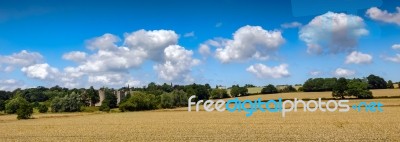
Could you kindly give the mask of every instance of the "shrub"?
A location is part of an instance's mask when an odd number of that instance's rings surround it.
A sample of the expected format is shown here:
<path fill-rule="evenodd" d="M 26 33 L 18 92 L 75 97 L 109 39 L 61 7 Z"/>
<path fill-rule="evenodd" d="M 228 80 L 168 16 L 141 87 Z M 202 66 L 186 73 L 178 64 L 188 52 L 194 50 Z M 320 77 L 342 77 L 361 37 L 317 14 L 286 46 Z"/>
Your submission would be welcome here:
<path fill-rule="evenodd" d="M 172 108 L 176 107 L 174 105 L 175 102 L 174 101 L 173 94 L 171 93 L 163 93 L 161 96 L 161 107 L 164 108 Z"/>
<path fill-rule="evenodd" d="M 38 107 L 38 109 L 40 113 L 44 113 L 48 112 L 48 107 L 46 105 L 42 104 L 41 103 Z"/>
<path fill-rule="evenodd" d="M 103 100 L 103 101 L 100 107 L 99 108 L 100 111 L 109 112 L 110 110 L 110 106 L 109 108 L 110 101 L 108 100 Z"/>
<path fill-rule="evenodd" d="M 278 93 L 278 92 L 275 86 L 271 84 L 270 84 L 266 86 L 261 90 L 262 95 L 263 94 L 269 94 Z"/>
<path fill-rule="evenodd" d="M 57 98 L 59 97 L 54 98 L 51 104 L 52 112 L 75 112 L 80 111 L 80 109 L 82 105 L 81 99 L 80 95 L 75 93 L 76 92 L 72 92 L 71 94 L 66 96 L 62 98 Z"/>
<path fill-rule="evenodd" d="M 133 93 L 129 99 L 125 102 L 119 105 L 119 109 L 122 111 L 132 111 L 149 110 L 156 109 L 158 104 L 157 105 L 157 100 L 154 94 L 147 94 L 140 92 L 133 92 Z"/>
<path fill-rule="evenodd" d="M 23 98 L 19 96 L 11 100 L 7 103 L 5 107 L 6 111 L 6 113 L 12 114 L 17 113 L 17 119 L 29 119 L 31 116 L 33 112 L 33 108 L 30 103 Z"/>
<path fill-rule="evenodd" d="M 24 98 L 18 96 L 18 97 L 15 98 L 11 100 L 9 100 L 5 106 L 5 112 L 9 114 L 15 114 L 19 108 L 20 105 L 21 107 L 21 104 L 27 102 Z"/>
<path fill-rule="evenodd" d="M 226 90 L 227 89 L 220 89 L 216 88 L 217 89 L 213 89 L 211 92 L 211 98 L 214 99 L 228 98 L 229 96 Z"/>
<path fill-rule="evenodd" d="M 25 102 L 21 102 L 19 107 L 17 111 L 17 118 L 18 120 L 23 119 L 29 119 L 33 113 L 33 108 L 28 101 L 25 100 Z"/>

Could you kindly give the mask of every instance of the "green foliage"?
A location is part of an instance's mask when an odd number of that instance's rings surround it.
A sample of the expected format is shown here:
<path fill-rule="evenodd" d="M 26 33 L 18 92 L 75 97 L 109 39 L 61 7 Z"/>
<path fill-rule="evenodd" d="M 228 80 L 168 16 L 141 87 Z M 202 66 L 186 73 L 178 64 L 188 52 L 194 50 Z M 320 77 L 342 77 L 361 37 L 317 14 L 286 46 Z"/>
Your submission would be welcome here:
<path fill-rule="evenodd" d="M 387 87 L 387 82 L 382 78 L 378 76 L 376 76 L 372 74 L 367 77 L 368 83 L 369 84 L 368 87 L 370 89 L 386 89 Z"/>
<path fill-rule="evenodd" d="M 101 106 L 99 108 L 100 111 L 109 112 L 110 110 L 110 106 L 109 108 L 110 101 L 105 99 L 104 101 L 103 99 Z"/>
<path fill-rule="evenodd" d="M 21 92 L 21 97 L 22 97 L 28 101 L 31 102 L 43 102 L 49 99 L 50 98 L 43 93 L 48 90 L 48 89 L 42 86 L 38 86 L 37 88 L 32 88 L 26 89 L 22 91 Z"/>
<path fill-rule="evenodd" d="M 74 92 L 70 93 L 72 94 L 66 96 L 62 98 L 57 98 L 59 97 L 54 98 L 52 102 L 51 103 L 52 112 L 75 112 L 80 111 L 80 109 L 82 105 L 81 100 L 81 96 L 78 94 Z"/>
<path fill-rule="evenodd" d="M 393 83 L 390 79 L 387 83 L 387 88 L 389 88 L 393 89 L 394 87 Z"/>
<path fill-rule="evenodd" d="M 232 97 L 244 96 L 248 95 L 248 89 L 245 87 L 241 87 L 238 85 L 234 85 L 231 87 L 230 94 Z"/>
<path fill-rule="evenodd" d="M 134 111 L 149 110 L 156 109 L 158 104 L 157 105 L 157 100 L 154 94 L 146 94 L 142 92 L 133 92 L 133 93 L 129 99 L 125 102 L 119 105 L 119 109 L 122 111 Z"/>
<path fill-rule="evenodd" d="M 33 113 L 33 108 L 30 104 L 29 102 L 24 99 L 23 98 L 22 102 L 19 103 L 19 106 L 16 113 L 17 113 L 17 118 L 18 120 L 23 119 L 29 119 Z"/>
<path fill-rule="evenodd" d="M 341 77 L 341 79 L 340 77 L 334 86 L 332 91 L 332 95 L 333 97 L 337 97 L 344 98 L 345 95 L 346 97 L 347 84 L 347 80 L 345 78 Z"/>
<path fill-rule="evenodd" d="M 161 96 L 161 107 L 164 108 L 172 108 L 176 107 L 174 105 L 174 101 L 173 94 L 171 93 L 163 93 Z"/>
<path fill-rule="evenodd" d="M 215 88 L 217 89 L 213 89 L 211 92 L 211 98 L 213 99 L 217 99 L 228 98 L 229 96 L 226 89 L 221 89 Z"/>
<path fill-rule="evenodd" d="M 209 99 L 210 93 L 209 87 L 211 86 L 207 85 L 209 86 L 198 84 L 194 84 L 196 83 L 189 85 L 188 85 L 184 87 L 184 92 L 186 92 L 189 96 L 194 95 L 196 95 L 196 100 L 205 100 Z"/>
<path fill-rule="evenodd" d="M 266 86 L 261 90 L 262 95 L 263 94 L 269 94 L 278 93 L 278 90 L 277 89 L 274 85 L 270 84 Z"/>
<path fill-rule="evenodd" d="M 116 108 L 117 106 L 117 99 L 116 95 L 114 95 L 113 91 L 109 89 L 105 89 L 105 98 L 102 103 L 102 107 L 103 105 L 103 104 L 108 106 L 108 108 Z"/>
<path fill-rule="evenodd" d="M 19 108 L 23 103 L 30 103 L 28 102 L 23 98 L 19 96 L 16 97 L 6 102 L 5 108 L 5 112 L 9 114 L 15 114 Z"/>
<path fill-rule="evenodd" d="M 277 91 L 281 93 L 292 92 L 297 92 L 297 91 L 293 86 L 289 85 L 284 88 Z"/>
<path fill-rule="evenodd" d="M 334 86 L 336 83 L 337 79 L 335 78 L 310 78 L 304 83 L 303 87 L 303 91 L 306 92 L 313 92 L 328 91 L 332 91 Z"/>
<path fill-rule="evenodd" d="M 7 102 L 6 106 L 5 107 L 6 113 L 11 114 L 17 113 L 17 119 L 29 119 L 31 116 L 33 112 L 33 108 L 29 102 L 22 97 L 18 95 L 18 96 L 11 100 Z"/>
<path fill-rule="evenodd" d="M 356 96 L 358 98 L 364 99 L 368 99 L 373 98 L 372 92 L 368 90 L 368 83 L 363 81 L 359 79 L 354 79 L 349 81 L 348 80 L 347 88 L 346 92 L 348 96 Z"/>
<path fill-rule="evenodd" d="M 0 111 L 4 111 L 5 109 L 6 101 L 10 99 L 11 97 L 12 99 L 12 93 L 7 91 L 1 91 L 0 89 Z"/>
<path fill-rule="evenodd" d="M 94 112 L 99 111 L 99 107 L 91 106 L 82 106 L 81 109 L 82 112 Z"/>
<path fill-rule="evenodd" d="M 43 104 L 39 104 L 38 109 L 40 113 L 44 113 L 48 112 L 48 107 L 47 106 Z"/>
<path fill-rule="evenodd" d="M 93 88 L 93 86 L 92 86 L 87 90 L 86 91 L 86 92 L 92 106 L 93 106 L 100 101 L 99 95 L 98 91 Z"/>

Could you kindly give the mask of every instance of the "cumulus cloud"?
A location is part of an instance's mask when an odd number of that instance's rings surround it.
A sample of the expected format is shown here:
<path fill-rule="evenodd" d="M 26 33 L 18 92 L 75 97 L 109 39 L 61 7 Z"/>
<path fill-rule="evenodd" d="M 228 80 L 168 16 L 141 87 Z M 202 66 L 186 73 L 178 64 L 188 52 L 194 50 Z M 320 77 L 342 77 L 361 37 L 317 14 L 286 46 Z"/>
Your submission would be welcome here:
<path fill-rule="evenodd" d="M 24 50 L 22 50 L 22 51 L 18 53 L 14 53 L 6 56 L 0 55 L 0 65 L 3 64 L 7 65 L 7 67 L 3 70 L 8 71 L 12 71 L 14 68 L 19 67 L 24 67 L 43 62 L 43 56 L 39 53 L 35 52 L 31 52 Z"/>
<path fill-rule="evenodd" d="M 349 15 L 342 13 L 327 12 L 327 13 L 316 17 L 313 19 L 306 25 L 302 27 L 299 33 L 299 38 L 305 42 L 308 47 L 307 52 L 311 54 L 334 53 L 344 52 L 348 51 L 352 51 L 358 44 L 358 39 L 363 36 L 367 35 L 369 33 L 365 26 L 364 21 L 361 17 L 353 15 Z"/>
<path fill-rule="evenodd" d="M 393 46 L 392 44 L 392 49 L 399 50 L 400 50 L 400 44 L 394 44 Z"/>
<path fill-rule="evenodd" d="M 207 56 L 211 54 L 211 52 L 210 47 L 206 44 L 200 44 L 200 46 L 198 50 L 199 53 L 203 56 Z"/>
<path fill-rule="evenodd" d="M 17 80 L 13 79 L 6 79 L 4 80 L 0 80 L 0 90 L 12 91 L 18 88 L 26 88 L 26 86 L 24 82 L 22 81 Z"/>
<path fill-rule="evenodd" d="M 342 68 L 338 68 L 334 71 L 334 75 L 338 77 L 346 77 L 353 76 L 355 73 L 355 71 L 347 69 Z"/>
<path fill-rule="evenodd" d="M 190 83 L 194 81 L 190 76 L 191 67 L 195 66 L 195 65 L 199 64 L 200 61 L 192 58 L 193 53 L 191 50 L 187 50 L 184 48 L 178 45 L 170 45 L 164 50 L 165 58 L 165 62 L 162 64 L 158 64 L 153 67 L 156 72 L 158 73 L 159 77 L 160 78 L 166 81 L 183 82 L 188 82 Z"/>
<path fill-rule="evenodd" d="M 251 26 L 247 25 L 238 29 L 233 35 L 233 39 L 222 40 L 223 42 L 219 44 L 224 46 L 217 48 L 215 54 L 216 58 L 220 60 L 222 63 L 226 63 L 234 61 L 241 61 L 253 58 L 258 59 L 264 60 L 269 58 L 271 54 L 273 54 L 285 41 L 280 31 L 268 31 L 259 26 Z"/>
<path fill-rule="evenodd" d="M 372 63 L 372 59 L 373 59 L 371 55 L 362 53 L 360 52 L 354 51 L 350 53 L 346 58 L 346 59 L 345 63 L 348 64 L 368 64 Z"/>
<path fill-rule="evenodd" d="M 85 60 L 87 55 L 85 52 L 77 51 L 74 51 L 67 53 L 63 55 L 63 59 L 68 60 L 74 61 L 77 62 L 81 62 Z"/>
<path fill-rule="evenodd" d="M 295 21 L 295 22 L 281 24 L 282 29 L 283 28 L 287 28 L 285 29 L 290 28 L 297 28 L 302 26 L 302 24 L 298 22 Z"/>
<path fill-rule="evenodd" d="M 391 23 L 396 24 L 400 26 L 400 7 L 396 7 L 396 11 L 397 10 L 395 13 L 391 13 L 385 10 L 382 10 L 376 7 L 372 7 L 366 11 L 366 15 L 371 18 L 371 19 L 388 23 Z"/>
<path fill-rule="evenodd" d="M 246 70 L 247 71 L 253 74 L 259 78 L 281 78 L 290 76 L 288 69 L 287 70 L 288 66 L 287 64 L 282 64 L 278 66 L 272 67 L 267 66 L 263 64 L 259 63 L 260 64 L 255 64 L 248 67 Z"/>
<path fill-rule="evenodd" d="M 50 66 L 46 63 L 42 64 L 37 64 L 22 68 L 21 71 L 27 75 L 28 77 L 43 80 L 52 80 L 56 78 L 58 76 L 59 72 L 57 68 L 54 68 Z"/>
<path fill-rule="evenodd" d="M 76 51 L 64 54 L 63 58 L 77 62 L 78 66 L 64 68 L 62 75 L 61 81 L 68 86 L 76 86 L 84 84 L 79 82 L 85 82 L 99 86 L 103 85 L 120 86 L 128 84 L 132 86 L 141 85 L 141 81 L 135 79 L 129 75 L 131 69 L 139 68 L 146 60 L 155 61 L 154 69 L 158 74 L 159 77 L 164 80 L 171 81 L 190 80 L 190 72 L 191 68 L 198 60 L 192 58 L 193 52 L 186 50 L 177 44 L 178 40 L 178 36 L 173 30 L 155 30 L 149 31 L 143 30 L 139 30 L 129 33 L 125 33 L 123 40 L 117 36 L 107 33 L 101 36 L 90 39 L 86 41 L 87 48 L 93 50 L 92 54 Z"/>

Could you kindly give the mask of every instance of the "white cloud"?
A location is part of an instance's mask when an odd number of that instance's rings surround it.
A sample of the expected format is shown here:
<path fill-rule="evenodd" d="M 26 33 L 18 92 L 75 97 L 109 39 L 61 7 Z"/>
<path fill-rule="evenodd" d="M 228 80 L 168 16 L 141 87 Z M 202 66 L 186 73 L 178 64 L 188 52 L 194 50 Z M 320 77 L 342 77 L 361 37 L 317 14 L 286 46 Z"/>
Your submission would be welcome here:
<path fill-rule="evenodd" d="M 8 79 L 4 80 L 0 80 L 0 90 L 12 91 L 18 88 L 26 88 L 26 86 L 23 81 L 21 81 L 13 79 Z"/>
<path fill-rule="evenodd" d="M 345 63 L 348 64 L 368 64 L 372 63 L 372 59 L 373 59 L 371 55 L 362 53 L 360 52 L 354 51 L 350 53 L 346 58 L 346 59 Z"/>
<path fill-rule="evenodd" d="M 246 70 L 247 71 L 255 75 L 259 78 L 279 78 L 286 77 L 290 76 L 288 69 L 287 70 L 288 66 L 287 64 L 282 64 L 278 66 L 273 67 L 269 67 L 263 64 L 262 64 L 258 63 L 260 64 L 255 64 L 248 67 Z"/>
<path fill-rule="evenodd" d="M 128 47 L 131 50 L 135 52 L 142 52 L 145 54 L 145 58 L 147 58 L 156 61 L 162 61 L 164 56 L 163 55 L 164 49 L 170 45 L 175 45 L 177 44 L 178 36 L 174 31 L 170 30 L 156 30 L 150 31 L 140 30 L 129 34 L 125 34 L 125 38 L 124 45 Z"/>
<path fill-rule="evenodd" d="M 285 29 L 290 28 L 297 28 L 302 26 L 302 24 L 298 22 L 295 21 L 295 22 L 281 24 L 282 29 L 283 28 L 287 28 Z"/>
<path fill-rule="evenodd" d="M 201 55 L 206 56 L 210 55 L 211 53 L 210 47 L 206 44 L 200 44 L 200 46 L 198 50 Z"/>
<path fill-rule="evenodd" d="M 299 38 L 305 42 L 308 47 L 307 52 L 311 54 L 334 53 L 344 52 L 348 51 L 352 51 L 358 44 L 358 40 L 359 38 L 368 34 L 368 30 L 365 27 L 364 21 L 361 17 L 353 15 L 347 15 L 343 13 L 339 13 L 327 12 L 327 13 L 316 17 L 313 19 L 306 25 L 302 27 L 299 33 Z"/>
<path fill-rule="evenodd" d="M 24 73 L 30 78 L 33 78 L 43 80 L 52 80 L 56 78 L 59 74 L 59 72 L 57 68 L 54 68 L 50 66 L 46 63 L 42 64 L 37 64 L 26 67 L 24 67 L 20 70 Z"/>
<path fill-rule="evenodd" d="M 63 59 L 68 60 L 74 61 L 77 62 L 81 62 L 85 60 L 87 55 L 85 52 L 77 51 L 74 51 L 67 53 L 63 55 Z"/>
<path fill-rule="evenodd" d="M 233 40 L 225 40 L 223 44 L 222 43 L 223 47 L 217 48 L 215 57 L 220 60 L 223 64 L 224 63 L 235 61 L 241 61 L 246 60 L 252 58 L 264 60 L 269 58 L 271 54 L 273 54 L 285 41 L 280 31 L 268 31 L 259 26 L 248 26 L 248 25 L 238 29 L 233 35 Z"/>
<path fill-rule="evenodd" d="M 346 77 L 353 76 L 355 73 L 355 71 L 347 69 L 342 68 L 338 68 L 334 71 L 334 75 L 338 77 Z"/>
<path fill-rule="evenodd" d="M 191 50 L 187 50 L 184 48 L 178 45 L 172 45 L 167 47 L 164 51 L 165 57 L 165 62 L 162 64 L 158 64 L 152 67 L 155 69 L 158 74 L 160 78 L 166 81 L 180 82 L 180 83 L 184 82 L 189 83 L 193 82 L 193 77 L 192 79 L 190 75 L 191 67 L 198 65 L 200 61 L 192 58 L 193 53 Z"/>
<path fill-rule="evenodd" d="M 117 45 L 115 44 L 120 41 L 120 38 L 112 34 L 108 33 L 107 33 L 102 36 L 93 38 L 86 41 L 86 47 L 91 50 L 111 50 L 116 49 Z"/>
<path fill-rule="evenodd" d="M 392 23 L 396 24 L 400 26 L 400 7 L 396 7 L 397 12 L 395 13 L 389 13 L 388 11 L 384 10 L 382 10 L 376 7 L 371 7 L 373 8 L 368 9 L 366 13 L 367 16 L 374 20 L 380 21 L 388 23 Z"/>
<path fill-rule="evenodd" d="M 195 35 L 194 31 L 187 33 L 184 34 L 184 37 L 194 37 Z"/>
<path fill-rule="evenodd" d="M 393 46 L 392 44 L 392 49 L 399 50 L 400 50 L 400 44 L 394 44 Z"/>
<path fill-rule="evenodd" d="M 383 57 L 385 60 L 393 62 L 400 63 L 400 54 L 396 54 L 396 56 L 392 57 Z"/>
<path fill-rule="evenodd" d="M 0 55 L 0 65 L 3 64 L 8 65 L 4 70 L 8 72 L 13 70 L 14 68 L 19 67 L 24 67 L 43 62 L 43 56 L 40 54 L 36 52 L 31 52 L 24 50 L 20 51 L 22 52 L 16 53 L 11 54 L 13 55 L 4 56 Z"/>

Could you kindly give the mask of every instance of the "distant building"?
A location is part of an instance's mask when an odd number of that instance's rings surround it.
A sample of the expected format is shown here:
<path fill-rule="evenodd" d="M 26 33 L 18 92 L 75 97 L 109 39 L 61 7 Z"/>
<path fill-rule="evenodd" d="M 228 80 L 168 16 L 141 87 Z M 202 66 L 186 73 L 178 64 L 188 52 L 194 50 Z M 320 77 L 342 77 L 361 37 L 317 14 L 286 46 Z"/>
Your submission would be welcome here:
<path fill-rule="evenodd" d="M 121 101 L 122 100 L 129 94 L 132 92 L 130 88 L 129 87 L 128 85 L 128 90 L 117 90 L 112 93 L 117 97 L 117 104 L 118 106 Z M 96 106 L 101 106 L 101 105 L 105 98 L 105 91 L 103 89 L 99 89 L 98 91 L 99 95 L 99 100 L 100 100 L 99 102 L 94 105 Z"/>

